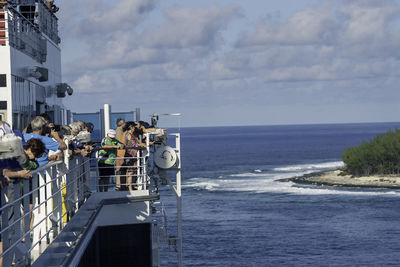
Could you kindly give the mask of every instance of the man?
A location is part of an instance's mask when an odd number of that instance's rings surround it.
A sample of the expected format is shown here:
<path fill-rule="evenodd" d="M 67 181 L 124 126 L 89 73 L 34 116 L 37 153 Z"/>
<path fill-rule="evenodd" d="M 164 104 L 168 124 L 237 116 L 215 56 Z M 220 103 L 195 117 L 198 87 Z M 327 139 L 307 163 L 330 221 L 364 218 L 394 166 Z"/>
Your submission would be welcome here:
<path fill-rule="evenodd" d="M 123 157 L 125 156 L 125 150 L 118 149 L 117 153 L 116 164 L 116 189 L 117 191 L 121 189 L 121 176 L 124 175 L 124 169 L 121 169 L 122 164 L 123 166 L 124 161 Z M 118 118 L 116 122 L 117 126 L 116 131 L 116 135 L 115 139 L 123 143 L 123 136 L 124 132 L 123 130 L 126 124 L 125 120 L 122 118 Z"/>
<path fill-rule="evenodd" d="M 98 156 L 99 180 L 99 192 L 108 192 L 108 187 L 110 183 L 110 177 L 115 174 L 114 169 L 115 162 L 117 151 L 117 149 L 123 149 L 124 145 L 119 142 L 119 141 L 115 139 L 116 131 L 110 128 L 107 132 L 107 136 L 102 140 L 101 145 L 103 149 L 99 151 Z"/>
<path fill-rule="evenodd" d="M 58 158 L 57 156 L 49 157 L 49 151 L 65 150 L 67 147 L 66 145 L 55 130 L 51 130 L 51 134 L 52 138 L 43 135 L 47 129 L 47 124 L 44 118 L 40 116 L 38 116 L 33 119 L 31 123 L 32 133 L 27 133 L 23 135 L 26 141 L 32 138 L 36 138 L 41 140 L 45 145 L 46 149 L 42 156 L 38 159 L 39 167 L 46 165 L 50 160 L 54 160 Z"/>

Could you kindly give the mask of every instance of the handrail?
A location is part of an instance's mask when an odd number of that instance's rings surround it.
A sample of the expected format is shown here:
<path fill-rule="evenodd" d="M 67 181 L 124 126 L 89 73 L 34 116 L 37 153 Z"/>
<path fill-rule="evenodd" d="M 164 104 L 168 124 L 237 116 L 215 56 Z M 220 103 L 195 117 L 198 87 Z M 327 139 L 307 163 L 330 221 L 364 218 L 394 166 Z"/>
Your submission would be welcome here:
<path fill-rule="evenodd" d="M 64 151 L 64 161 L 51 162 L 37 170 L 31 171 L 32 179 L 20 179 L 3 188 L 0 193 L 1 204 L 0 211 L 1 228 L 0 233 L 2 240 L 1 244 L 3 248 L 0 258 L 3 262 L 3 266 L 20 265 L 31 265 L 59 234 L 85 201 L 89 198 L 90 194 L 98 190 L 100 186 L 106 186 L 115 191 L 115 183 L 103 184 L 97 184 L 100 177 L 96 158 L 83 157 L 79 154 L 69 157 L 68 151 Z M 123 178 L 131 174 L 137 177 L 137 181 L 121 184 L 132 190 L 145 190 L 151 194 L 158 193 L 158 179 L 157 175 L 150 177 L 148 169 L 152 167 L 150 161 L 152 153 L 155 148 L 151 149 L 147 141 L 147 149 L 133 157 L 124 157 L 124 159 L 135 159 L 136 166 L 121 166 L 122 169 L 132 168 L 133 173 L 120 174 Z M 174 251 L 178 253 L 178 265 L 181 266 L 182 249 L 181 244 L 182 239 L 181 226 L 180 172 L 177 172 L 176 186 L 170 184 L 177 198 L 178 216 L 178 225 L 177 236 L 167 236 L 166 214 L 163 204 L 160 210 L 160 221 L 154 225 L 154 233 L 158 237 L 154 240 L 158 240 L 165 246 L 170 246 L 167 241 L 175 241 L 178 245 Z M 151 139 L 148 134 L 147 140 Z"/>
<path fill-rule="evenodd" d="M 28 265 L 38 257 L 40 253 L 56 236 L 67 222 L 64 218 L 69 216 L 78 210 L 78 205 L 68 205 L 68 202 L 79 202 L 84 201 L 83 186 L 80 181 L 85 175 L 89 176 L 87 165 L 89 160 L 78 155 L 71 159 L 67 158 L 63 161 L 52 162 L 32 172 L 32 179 L 28 180 L 17 180 L 16 183 L 11 183 L 1 190 L 2 207 L 0 209 L 2 225 L 1 233 L 3 250 L 0 257 L 3 261 L 3 266 L 9 266 L 13 262 L 17 264 Z M 70 165 L 70 169 L 66 168 L 66 163 Z M 76 190 L 80 191 L 79 194 L 74 194 Z M 31 184 L 33 190 L 28 190 Z M 46 238 L 48 242 L 42 242 Z M 67 191 L 64 196 L 63 191 Z"/>

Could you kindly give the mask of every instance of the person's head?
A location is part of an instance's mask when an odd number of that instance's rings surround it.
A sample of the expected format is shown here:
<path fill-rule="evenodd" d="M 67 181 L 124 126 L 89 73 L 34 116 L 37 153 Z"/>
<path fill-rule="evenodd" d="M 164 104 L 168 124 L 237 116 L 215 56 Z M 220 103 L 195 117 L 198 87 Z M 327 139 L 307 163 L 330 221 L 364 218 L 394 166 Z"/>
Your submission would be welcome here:
<path fill-rule="evenodd" d="M 45 151 L 45 146 L 43 142 L 40 139 L 32 138 L 25 142 L 28 144 L 24 146 L 24 150 L 25 152 L 31 160 L 35 159 L 40 158 Z"/>
<path fill-rule="evenodd" d="M 132 121 L 127 121 L 129 122 L 126 122 L 123 128 L 123 130 L 124 132 L 129 131 L 133 131 L 136 125 L 136 123 Z"/>
<path fill-rule="evenodd" d="M 47 124 L 49 124 L 51 120 L 50 116 L 46 113 L 43 113 L 38 116 L 43 117 Z"/>
<path fill-rule="evenodd" d="M 133 134 L 137 137 L 139 137 L 139 135 L 143 135 L 143 131 L 142 127 L 137 127 L 137 125 L 134 129 Z"/>
<path fill-rule="evenodd" d="M 42 134 L 47 124 L 44 118 L 40 116 L 36 116 L 31 122 L 32 133 L 33 132 L 38 134 Z"/>
<path fill-rule="evenodd" d="M 76 135 L 82 130 L 81 123 L 80 123 L 77 121 L 70 123 L 69 126 L 71 129 L 71 133 L 72 135 Z"/>
<path fill-rule="evenodd" d="M 86 127 L 85 122 L 81 120 L 77 120 L 76 122 L 81 126 L 81 130 L 85 129 Z"/>
<path fill-rule="evenodd" d="M 114 139 L 116 135 L 116 131 L 113 129 L 109 129 L 107 132 L 107 138 L 112 139 Z"/>
<path fill-rule="evenodd" d="M 117 123 L 117 127 L 124 127 L 125 121 L 126 120 L 122 118 L 118 118 L 116 122 Z"/>
<path fill-rule="evenodd" d="M 88 132 L 92 133 L 94 129 L 94 124 L 90 122 L 86 123 L 85 124 L 85 128 Z"/>

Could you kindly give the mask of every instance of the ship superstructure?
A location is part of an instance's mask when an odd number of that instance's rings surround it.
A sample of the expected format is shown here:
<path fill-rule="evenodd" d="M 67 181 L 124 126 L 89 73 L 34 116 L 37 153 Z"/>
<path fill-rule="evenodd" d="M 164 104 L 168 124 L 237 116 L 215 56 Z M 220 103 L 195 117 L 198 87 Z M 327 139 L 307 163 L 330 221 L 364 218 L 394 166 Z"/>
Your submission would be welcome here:
<path fill-rule="evenodd" d="M 180 133 L 167 133 L 161 129 L 156 128 L 146 133 L 146 149 L 136 156 L 136 175 L 135 190 L 116 192 L 111 184 L 110 192 L 97 192 L 99 177 L 96 158 L 72 154 L 65 150 L 63 160 L 50 163 L 32 172 L 32 179 L 22 179 L 3 185 L 0 194 L 1 201 L 0 214 L 1 225 L 0 266 L 182 266 L 181 166 Z M 48 113 L 55 124 L 66 124 L 73 120 L 71 113 L 63 106 L 62 99 L 73 93 L 72 87 L 62 81 L 60 39 L 58 33 L 58 20 L 55 14 L 58 10 L 52 0 L 24 0 L 0 1 L 0 119 L 8 122 L 13 128 L 22 130 L 36 116 L 42 113 Z M 176 211 L 176 220 L 167 228 L 166 208 L 160 200 L 162 193 L 166 192 L 165 188 L 171 189 L 169 199 Z M 102 136 L 110 126 L 111 114 L 107 104 L 101 112 Z M 150 145 L 150 140 L 154 140 L 154 145 Z"/>
<path fill-rule="evenodd" d="M 37 114 L 48 113 L 56 124 L 65 124 L 70 120 L 71 116 L 62 103 L 63 98 L 73 93 L 72 88 L 62 80 L 61 69 L 61 51 L 59 45 L 61 40 L 58 34 L 58 20 L 55 13 L 58 9 L 51 1 L 35 0 L 16 0 L 12 1 L 0 1 L 0 105 L 0 120 L 5 120 L 15 129 L 23 129 Z"/>

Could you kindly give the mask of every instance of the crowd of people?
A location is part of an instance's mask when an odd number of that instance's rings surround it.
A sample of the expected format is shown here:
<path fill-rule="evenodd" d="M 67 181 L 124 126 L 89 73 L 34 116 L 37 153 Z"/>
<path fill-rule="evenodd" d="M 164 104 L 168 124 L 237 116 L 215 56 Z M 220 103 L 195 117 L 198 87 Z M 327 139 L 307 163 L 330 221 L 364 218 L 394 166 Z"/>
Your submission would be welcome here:
<path fill-rule="evenodd" d="M 154 130 L 148 123 L 141 121 L 126 121 L 120 117 L 117 121 L 117 128 L 108 130 L 105 138 L 98 143 L 92 141 L 90 137 L 95 125 L 78 120 L 66 125 L 55 125 L 47 114 L 42 114 L 33 119 L 23 131 L 13 130 L 7 122 L 0 121 L 0 190 L 13 183 L 13 188 L 23 187 L 22 179 L 32 179 L 32 171 L 46 165 L 50 162 L 62 160 L 64 156 L 73 157 L 77 155 L 96 158 L 99 173 L 98 184 L 98 191 L 105 192 L 109 190 L 110 186 L 114 187 L 111 179 L 115 177 L 115 191 L 121 191 L 138 189 L 137 175 L 139 166 L 140 151 L 146 149 L 145 132 Z M 10 152 L 8 150 L 7 140 L 13 140 L 14 147 L 10 146 Z M 30 197 L 30 211 L 32 208 L 32 197 Z M 0 237 L 0 254 L 2 248 L 1 235 Z M 3 205 L 0 199 L 0 207 Z M 151 141 L 147 143 L 153 145 Z"/>
<path fill-rule="evenodd" d="M 110 178 L 116 175 L 115 191 L 133 190 L 137 189 L 137 179 L 138 157 L 140 154 L 140 150 L 146 149 L 146 143 L 144 139 L 144 133 L 152 129 L 150 125 L 140 121 L 136 122 L 132 121 L 126 122 L 121 118 L 117 118 L 117 130 L 109 129 L 105 138 L 101 142 L 101 149 L 98 154 L 99 180 L 99 192 L 107 191 L 110 184 Z"/>
<path fill-rule="evenodd" d="M 67 126 L 62 126 L 51 124 L 50 117 L 46 114 L 42 114 L 33 119 L 29 125 L 21 132 L 17 130 L 12 130 L 10 126 L 5 121 L 0 121 L 0 138 L 4 138 L 5 136 L 14 135 L 20 138 L 23 153 L 10 158 L 4 158 L 0 160 L 0 173 L 1 181 L 0 186 L 3 187 L 9 183 L 13 179 L 20 179 L 18 178 L 29 179 L 33 175 L 29 172 L 47 164 L 51 161 L 55 161 L 63 159 L 64 155 L 63 151 L 68 148 L 69 155 L 79 154 L 83 156 L 89 156 L 94 150 L 93 146 L 80 142 L 79 138 L 74 138 L 82 132 L 87 132 L 89 133 L 93 131 L 93 124 L 90 123 L 86 124 L 82 121 L 73 122 Z"/>
<path fill-rule="evenodd" d="M 5 135 L 12 134 L 20 137 L 24 152 L 14 158 L 0 160 L 1 176 L 1 181 L 0 186 L 3 187 L 9 183 L 12 179 L 28 179 L 32 177 L 30 171 L 44 166 L 51 161 L 63 160 L 64 154 L 64 150 L 68 149 L 68 156 L 81 155 L 85 157 L 91 157 L 93 152 L 97 151 L 96 155 L 99 174 L 99 191 L 107 191 L 111 185 L 111 180 L 115 175 L 115 190 L 135 190 L 137 187 L 137 179 L 138 157 L 140 154 L 140 150 L 146 149 L 145 137 L 144 133 L 153 129 L 149 124 L 143 121 L 130 121 L 126 122 L 121 118 L 117 119 L 117 128 L 108 130 L 105 138 L 97 145 L 93 142 L 80 138 L 86 134 L 91 134 L 94 127 L 92 123 L 86 123 L 80 120 L 75 121 L 66 126 L 56 125 L 51 122 L 51 118 L 46 114 L 42 114 L 33 119 L 29 125 L 21 132 L 17 130 L 12 130 L 10 126 L 5 122 L 0 122 L 0 138 Z"/>

